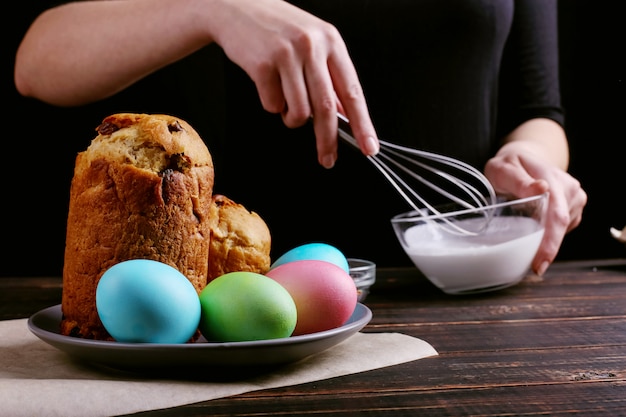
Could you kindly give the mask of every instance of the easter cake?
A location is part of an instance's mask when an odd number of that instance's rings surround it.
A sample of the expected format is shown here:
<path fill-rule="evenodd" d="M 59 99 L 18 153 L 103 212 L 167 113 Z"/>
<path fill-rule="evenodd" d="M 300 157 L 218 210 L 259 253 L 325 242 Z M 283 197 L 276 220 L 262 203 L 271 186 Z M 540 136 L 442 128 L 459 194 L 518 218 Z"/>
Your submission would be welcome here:
<path fill-rule="evenodd" d="M 121 261 L 137 258 L 151 259 L 172 265 L 189 279 L 198 292 L 204 288 L 207 278 L 210 227 L 209 216 L 214 180 L 214 168 L 210 152 L 195 130 L 185 121 L 173 116 L 121 113 L 106 117 L 96 130 L 98 134 L 87 149 L 77 155 L 71 187 L 64 259 L 61 334 L 91 339 L 109 339 L 97 315 L 95 296 L 98 280 L 107 269 Z"/>
<path fill-rule="evenodd" d="M 262 274 L 266 273 L 270 267 L 270 257 L 271 237 L 270 232 L 265 222 L 258 214 L 235 202 L 224 195 L 217 194 L 213 196 L 209 214 L 211 229 L 211 233 L 209 251 L 208 282 L 226 273 L 239 271 L 254 272 Z"/>

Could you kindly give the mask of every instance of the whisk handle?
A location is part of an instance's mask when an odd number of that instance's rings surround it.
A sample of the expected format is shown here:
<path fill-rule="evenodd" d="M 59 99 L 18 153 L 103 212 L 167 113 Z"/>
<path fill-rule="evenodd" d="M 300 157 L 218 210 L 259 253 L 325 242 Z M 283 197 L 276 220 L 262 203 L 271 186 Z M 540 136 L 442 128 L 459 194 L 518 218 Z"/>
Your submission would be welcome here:
<path fill-rule="evenodd" d="M 351 134 L 352 132 L 350 126 L 349 121 L 346 116 L 340 113 L 337 113 L 338 123 L 338 128 L 345 131 L 346 133 Z"/>
<path fill-rule="evenodd" d="M 359 148 L 358 144 L 356 140 L 353 136 L 349 121 L 346 116 L 345 116 L 337 112 L 338 126 L 338 134 L 340 138 L 341 138 L 353 146 L 358 149 Z"/>

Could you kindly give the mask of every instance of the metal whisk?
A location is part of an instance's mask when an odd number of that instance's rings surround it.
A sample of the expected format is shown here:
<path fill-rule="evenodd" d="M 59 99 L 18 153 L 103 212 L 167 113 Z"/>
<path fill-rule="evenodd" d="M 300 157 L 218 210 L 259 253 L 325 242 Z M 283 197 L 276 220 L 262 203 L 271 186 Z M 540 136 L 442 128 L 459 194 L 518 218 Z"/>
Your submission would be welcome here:
<path fill-rule="evenodd" d="M 406 147 L 380 140 L 380 152 L 376 155 L 367 157 L 414 210 L 417 216 L 422 216 L 430 210 L 430 214 L 441 214 L 438 210 L 416 191 L 406 180 L 414 179 L 460 206 L 467 209 L 481 208 L 496 203 L 496 194 L 490 182 L 479 170 L 464 162 L 453 158 L 438 154 Z M 348 119 L 344 115 L 338 114 L 339 128 L 339 137 L 358 149 L 357 141 L 352 135 Z M 447 230 L 453 233 L 467 235 L 476 235 L 486 226 L 491 215 L 490 211 L 485 211 L 486 222 L 480 231 L 471 231 L 463 228 L 444 218 L 443 222 L 447 225 Z"/>

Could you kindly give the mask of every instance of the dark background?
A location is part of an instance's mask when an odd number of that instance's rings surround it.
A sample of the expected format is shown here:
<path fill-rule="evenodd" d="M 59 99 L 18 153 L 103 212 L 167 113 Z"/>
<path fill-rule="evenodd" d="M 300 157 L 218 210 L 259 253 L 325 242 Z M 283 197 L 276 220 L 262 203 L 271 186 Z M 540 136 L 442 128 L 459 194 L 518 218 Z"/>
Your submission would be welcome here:
<path fill-rule="evenodd" d="M 626 210 L 620 204 L 626 191 L 625 178 L 626 138 L 622 129 L 626 113 L 625 96 L 625 71 L 623 60 L 626 37 L 622 1 L 560 0 L 560 11 L 562 93 L 567 119 L 566 129 L 571 143 L 571 173 L 580 180 L 590 197 L 582 224 L 567 236 L 559 254 L 559 259 L 590 259 L 626 256 L 626 248 L 610 236 L 609 227 L 623 228 L 626 224 Z M 22 36 L 42 6 L 35 2 L 19 2 L 11 16 L 12 26 L 3 50 L 1 92 L 4 132 L 1 143 L 3 156 L 0 214 L 4 228 L 0 276 L 61 275 L 69 188 L 76 153 L 86 148 L 95 134 L 94 130 L 104 116 L 110 113 L 104 102 L 74 109 L 61 109 L 20 97 L 13 86 L 14 55 Z M 129 96 L 129 108 L 118 111 L 130 111 L 133 104 Z M 205 103 L 198 102 L 198 109 Z"/>
<path fill-rule="evenodd" d="M 626 68 L 624 62 L 626 31 L 624 19 L 624 3 L 611 1 L 560 0 L 561 69 L 562 97 L 566 112 L 566 127 L 571 146 L 571 157 L 570 172 L 579 179 L 588 194 L 589 199 L 582 225 L 567 236 L 559 255 L 561 259 L 582 258 L 625 257 L 626 248 L 610 236 L 609 227 L 623 228 L 626 224 L 626 208 L 622 206 L 626 192 L 626 134 L 623 127 L 626 116 Z"/>

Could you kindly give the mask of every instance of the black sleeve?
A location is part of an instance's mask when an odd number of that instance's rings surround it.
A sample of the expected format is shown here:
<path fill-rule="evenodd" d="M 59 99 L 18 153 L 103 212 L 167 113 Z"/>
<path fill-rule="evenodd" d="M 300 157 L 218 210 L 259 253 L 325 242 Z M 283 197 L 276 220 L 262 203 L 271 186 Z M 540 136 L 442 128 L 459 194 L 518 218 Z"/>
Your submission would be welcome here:
<path fill-rule="evenodd" d="M 564 114 L 561 104 L 559 81 L 558 25 L 557 0 L 516 0 L 513 25 L 504 53 L 500 82 L 500 100 L 498 122 L 499 136 L 505 135 L 523 122 L 533 118 L 542 117 L 551 119 L 562 125 L 564 124 Z"/>

